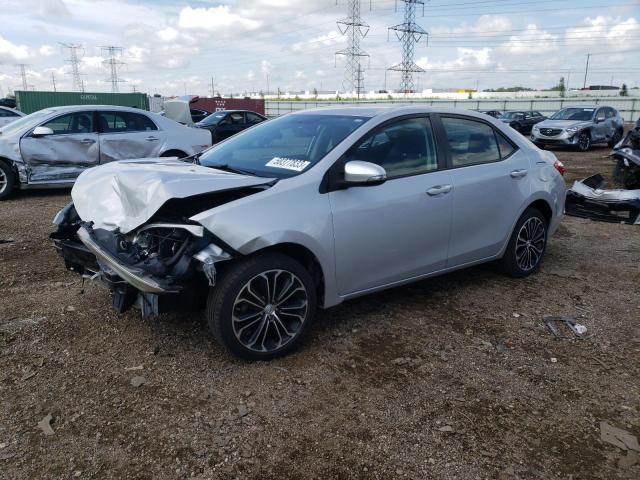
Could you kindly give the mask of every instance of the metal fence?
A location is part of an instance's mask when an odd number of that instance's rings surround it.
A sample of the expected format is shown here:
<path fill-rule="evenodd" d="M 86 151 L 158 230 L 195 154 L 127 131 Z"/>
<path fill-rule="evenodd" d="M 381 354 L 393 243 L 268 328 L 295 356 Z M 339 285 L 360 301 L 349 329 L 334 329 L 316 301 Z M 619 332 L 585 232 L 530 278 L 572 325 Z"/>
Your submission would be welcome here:
<path fill-rule="evenodd" d="M 620 97 L 591 97 L 585 98 L 504 99 L 451 100 L 410 99 L 404 100 L 395 99 L 391 100 L 343 101 L 277 101 L 267 100 L 265 104 L 266 116 L 274 117 L 301 110 L 323 107 L 357 106 L 393 104 L 399 105 L 418 104 L 444 108 L 456 108 L 474 110 L 533 110 L 538 111 L 548 116 L 566 106 L 581 105 L 605 105 L 610 106 L 618 110 L 627 122 L 635 122 L 640 116 L 640 98 Z"/>

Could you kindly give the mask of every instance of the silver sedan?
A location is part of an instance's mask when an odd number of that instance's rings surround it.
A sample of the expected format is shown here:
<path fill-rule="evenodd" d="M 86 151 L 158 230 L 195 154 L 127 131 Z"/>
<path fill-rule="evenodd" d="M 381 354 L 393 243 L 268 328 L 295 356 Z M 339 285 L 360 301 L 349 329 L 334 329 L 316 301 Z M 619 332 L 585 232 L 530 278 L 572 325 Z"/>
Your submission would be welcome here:
<path fill-rule="evenodd" d="M 186 127 L 174 121 L 149 112 L 127 107 L 83 105 L 49 108 L 24 116 L 0 129 L 0 200 L 7 198 L 15 189 L 63 187 L 72 185 L 79 174 L 89 168 L 115 160 L 164 156 L 186 157 L 199 152 L 210 146 L 211 139 L 209 134 L 198 129 Z"/>
<path fill-rule="evenodd" d="M 87 171 L 78 180 L 72 192 L 73 202 L 57 215 L 54 241 L 68 268 L 100 280 L 113 291 L 113 304 L 120 312 L 137 304 L 144 314 L 156 315 L 166 307 L 205 305 L 211 333 L 235 354 L 248 359 L 269 359 L 293 350 L 311 323 L 317 306 L 327 308 L 352 298 L 489 261 L 500 260 L 508 274 L 520 278 L 538 271 L 549 238 L 562 220 L 565 196 L 562 166 L 551 152 L 542 151 L 502 122 L 474 112 L 417 107 L 359 108 L 306 110 L 261 123 L 217 145 L 197 157 L 197 164 L 159 160 L 117 162 Z"/>

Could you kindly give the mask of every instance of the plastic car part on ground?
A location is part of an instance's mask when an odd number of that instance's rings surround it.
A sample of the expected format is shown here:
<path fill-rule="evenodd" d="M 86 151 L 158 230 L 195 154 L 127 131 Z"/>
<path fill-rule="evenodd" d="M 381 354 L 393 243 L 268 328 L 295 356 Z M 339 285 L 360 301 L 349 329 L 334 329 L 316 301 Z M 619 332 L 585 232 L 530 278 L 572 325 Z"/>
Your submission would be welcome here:
<path fill-rule="evenodd" d="M 565 208 L 567 214 L 597 220 L 612 222 L 620 222 L 636 225 L 640 224 L 640 127 L 635 129 L 628 133 L 624 139 L 616 145 L 611 155 L 617 161 L 613 177 L 625 188 L 621 189 L 604 189 L 604 179 L 601 175 L 597 174 L 575 183 L 571 189 L 567 191 Z"/>

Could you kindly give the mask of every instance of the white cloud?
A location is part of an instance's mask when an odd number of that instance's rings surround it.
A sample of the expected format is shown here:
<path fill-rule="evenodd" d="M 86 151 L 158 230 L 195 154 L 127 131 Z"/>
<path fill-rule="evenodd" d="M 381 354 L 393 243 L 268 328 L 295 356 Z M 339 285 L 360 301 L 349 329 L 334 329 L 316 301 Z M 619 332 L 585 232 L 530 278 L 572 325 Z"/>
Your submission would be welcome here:
<path fill-rule="evenodd" d="M 566 40 L 568 44 L 576 48 L 601 44 L 603 41 L 613 46 L 619 46 L 624 47 L 629 44 L 638 44 L 634 37 L 640 32 L 640 24 L 635 18 L 631 17 L 624 21 L 610 17 L 599 16 L 595 18 L 587 18 L 584 22 L 586 26 L 582 27 L 568 28 L 566 31 Z"/>
<path fill-rule="evenodd" d="M 166 42 L 170 42 L 176 40 L 179 34 L 178 30 L 177 30 L 172 27 L 167 27 L 157 32 L 157 36 L 163 41 Z"/>
<path fill-rule="evenodd" d="M 56 51 L 56 49 L 50 45 L 45 44 L 40 47 L 38 51 L 40 55 L 46 57 L 54 55 Z"/>
<path fill-rule="evenodd" d="M 25 45 L 16 45 L 0 36 L 0 63 L 9 63 L 23 61 L 29 58 L 31 54 L 29 48 Z"/>
<path fill-rule="evenodd" d="M 546 55 L 551 51 L 557 49 L 557 40 L 558 36 L 539 29 L 535 24 L 529 24 L 521 35 L 512 35 L 509 40 L 502 46 L 508 53 L 515 54 L 539 54 Z"/>
<path fill-rule="evenodd" d="M 219 33 L 221 31 L 250 31 L 255 30 L 261 26 L 261 22 L 256 20 L 244 17 L 231 11 L 229 5 L 222 5 L 212 8 L 193 8 L 189 6 L 183 8 L 179 13 L 178 26 L 181 28 L 207 31 Z"/>
<path fill-rule="evenodd" d="M 342 43 L 347 41 L 347 37 L 336 31 L 331 31 L 326 34 L 316 37 L 306 41 L 294 43 L 291 47 L 293 51 L 300 52 L 306 50 L 307 48 L 311 48 L 315 47 L 319 45 L 328 45 L 326 46 Z"/>
<path fill-rule="evenodd" d="M 501 15 L 481 15 L 474 24 L 461 23 L 461 25 L 454 27 L 447 27 L 437 26 L 429 30 L 434 38 L 442 37 L 445 38 L 449 34 L 464 34 L 469 33 L 476 34 L 493 33 L 508 30 L 512 28 L 512 22 L 508 17 Z"/>
<path fill-rule="evenodd" d="M 266 60 L 262 60 L 261 65 L 261 72 L 264 74 L 269 74 L 271 71 L 273 67 L 272 63 Z"/>
<path fill-rule="evenodd" d="M 247 80 L 251 81 L 255 79 L 255 74 L 253 70 L 250 70 L 247 74 Z"/>

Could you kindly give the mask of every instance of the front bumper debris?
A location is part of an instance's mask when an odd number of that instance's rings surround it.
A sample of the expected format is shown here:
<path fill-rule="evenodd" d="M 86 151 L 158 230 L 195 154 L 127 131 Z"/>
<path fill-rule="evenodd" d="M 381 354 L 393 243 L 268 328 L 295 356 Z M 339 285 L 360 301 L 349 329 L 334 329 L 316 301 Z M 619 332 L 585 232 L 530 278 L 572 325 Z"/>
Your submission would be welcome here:
<path fill-rule="evenodd" d="M 66 268 L 106 286 L 113 293 L 113 306 L 120 313 L 136 305 L 144 315 L 155 315 L 161 311 L 193 308 L 205 295 L 207 286 L 214 286 L 216 282 L 216 265 L 233 257 L 213 243 L 213 236 L 202 227 L 192 224 L 150 223 L 126 235 L 94 228 L 91 223 L 81 222 L 72 205 L 57 214 L 55 222 L 59 229 L 51 235 L 56 248 L 65 261 Z"/>
<path fill-rule="evenodd" d="M 604 178 L 598 174 L 576 182 L 567 192 L 565 210 L 568 215 L 615 223 L 622 223 L 634 225 L 640 225 L 640 189 L 636 190 L 612 189 L 603 189 L 604 183 Z"/>

